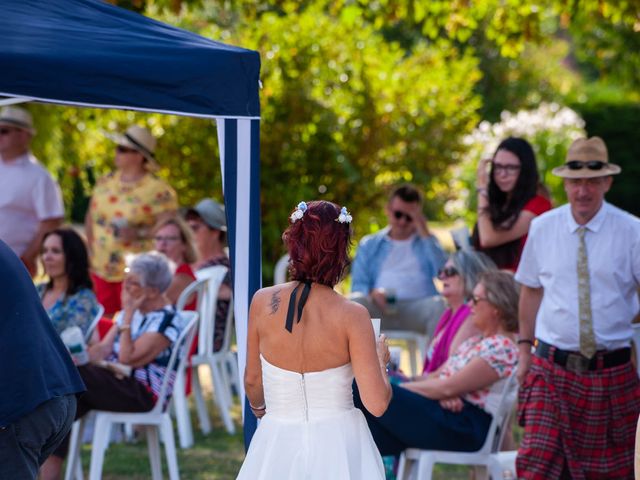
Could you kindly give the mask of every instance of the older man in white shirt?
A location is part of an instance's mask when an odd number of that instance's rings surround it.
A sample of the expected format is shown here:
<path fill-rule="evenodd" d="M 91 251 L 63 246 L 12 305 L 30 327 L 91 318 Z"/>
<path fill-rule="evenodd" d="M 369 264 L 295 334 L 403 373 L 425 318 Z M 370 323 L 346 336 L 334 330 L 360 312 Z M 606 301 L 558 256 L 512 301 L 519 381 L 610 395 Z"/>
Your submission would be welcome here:
<path fill-rule="evenodd" d="M 43 236 L 61 224 L 64 216 L 62 199 L 59 187 L 45 168 L 40 165 L 29 149 L 31 140 L 35 132 L 30 114 L 22 108 L 10 106 L 0 110 L 0 237 L 23 261 L 33 276 L 35 272 L 35 263 Z"/>
<path fill-rule="evenodd" d="M 640 220 L 603 200 L 612 183 L 612 176 L 621 172 L 620 167 L 608 162 L 607 148 L 601 138 L 577 139 L 569 149 L 566 163 L 552 172 L 563 178 L 569 204 L 555 209 L 533 220 L 516 276 L 522 287 L 520 302 L 519 379 L 521 383 L 519 421 L 525 429 L 517 460 L 518 478 L 539 479 L 633 478 L 633 451 L 636 421 L 640 412 L 640 385 L 636 371 L 631 362 L 632 321 L 639 309 L 637 290 L 640 284 Z"/>

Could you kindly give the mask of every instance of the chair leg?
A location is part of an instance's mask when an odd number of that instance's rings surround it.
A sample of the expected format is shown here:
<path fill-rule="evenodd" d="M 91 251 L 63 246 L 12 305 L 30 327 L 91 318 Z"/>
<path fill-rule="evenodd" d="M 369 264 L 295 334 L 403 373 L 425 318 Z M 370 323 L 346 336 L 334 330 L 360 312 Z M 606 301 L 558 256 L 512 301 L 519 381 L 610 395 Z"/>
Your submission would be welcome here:
<path fill-rule="evenodd" d="M 75 421 L 72 426 L 70 438 L 69 450 L 64 480 L 82 480 L 82 471 L 80 455 L 81 446 L 84 427 L 84 419 L 81 418 Z"/>
<path fill-rule="evenodd" d="M 180 447 L 184 449 L 192 447 L 194 442 L 189 409 L 188 404 L 188 400 L 185 393 L 185 377 L 184 372 L 180 372 L 174 385 L 173 394 L 173 405 L 174 405 L 176 421 L 178 430 Z"/>
<path fill-rule="evenodd" d="M 406 343 L 408 348 L 410 359 L 410 363 L 411 375 L 414 376 L 418 375 L 418 370 L 416 358 L 417 352 L 417 341 L 414 339 L 407 339 Z"/>
<path fill-rule="evenodd" d="M 159 441 L 158 428 L 154 425 L 149 425 L 146 427 L 147 443 L 152 476 L 152 480 L 162 480 L 162 473 Z"/>
<path fill-rule="evenodd" d="M 233 434 L 235 433 L 235 427 L 231 418 L 229 408 L 226 399 L 226 395 L 224 392 L 224 382 L 218 364 L 214 359 L 208 363 L 211 370 L 212 381 L 214 388 L 214 399 L 218 406 L 219 411 L 226 429 L 228 433 Z"/>
<path fill-rule="evenodd" d="M 400 456 L 397 475 L 397 480 L 409 480 L 409 476 L 411 468 L 411 459 L 410 461 L 403 452 Z"/>
<path fill-rule="evenodd" d="M 91 458 L 89 480 L 100 480 L 102 477 L 102 472 L 105 452 L 109 442 L 109 438 L 111 434 L 111 422 L 107 417 L 101 414 L 97 414 L 94 429 L 94 435 L 92 445 L 92 453 Z"/>
<path fill-rule="evenodd" d="M 170 480 L 179 480 L 179 473 L 177 457 L 174 438 L 173 428 L 169 414 L 165 414 L 162 419 L 162 423 L 160 427 L 160 432 L 164 443 L 165 451 L 165 455 L 167 463 Z"/>
<path fill-rule="evenodd" d="M 205 435 L 211 432 L 211 426 L 207 409 L 198 374 L 198 367 L 194 366 L 192 369 L 192 386 L 196 407 L 198 417 L 201 430 Z"/>
<path fill-rule="evenodd" d="M 435 462 L 433 458 L 429 455 L 421 454 L 417 462 L 417 479 L 422 480 L 432 480 L 433 470 Z"/>

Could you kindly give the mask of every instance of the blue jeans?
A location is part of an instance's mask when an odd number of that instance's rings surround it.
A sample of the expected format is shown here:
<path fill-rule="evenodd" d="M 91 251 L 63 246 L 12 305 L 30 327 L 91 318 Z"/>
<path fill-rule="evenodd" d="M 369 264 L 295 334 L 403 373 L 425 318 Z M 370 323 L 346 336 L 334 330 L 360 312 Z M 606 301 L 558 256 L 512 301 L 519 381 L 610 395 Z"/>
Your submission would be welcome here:
<path fill-rule="evenodd" d="M 55 397 L 41 404 L 35 409 L 12 424 L 0 430 L 0 479 L 31 480 L 36 479 L 40 466 L 58 445 L 69 431 L 74 420 L 76 408 L 76 399 L 75 394 L 58 397 Z"/>

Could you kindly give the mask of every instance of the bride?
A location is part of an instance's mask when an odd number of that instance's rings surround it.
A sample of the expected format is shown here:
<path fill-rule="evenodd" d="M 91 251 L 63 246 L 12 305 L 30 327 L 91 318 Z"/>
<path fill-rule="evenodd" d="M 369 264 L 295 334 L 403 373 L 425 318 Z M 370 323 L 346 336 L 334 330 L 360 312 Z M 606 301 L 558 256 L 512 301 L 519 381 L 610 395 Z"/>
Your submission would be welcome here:
<path fill-rule="evenodd" d="M 389 354 L 384 335 L 376 343 L 369 315 L 365 308 L 344 298 L 333 290 L 349 263 L 347 252 L 351 241 L 351 217 L 346 209 L 326 201 L 300 202 L 291 216 L 291 224 L 282 236 L 290 254 L 290 274 L 294 281 L 258 290 L 252 301 L 249 317 L 245 387 L 252 411 L 261 420 L 237 479 L 385 479 L 382 461 L 362 413 L 353 405 L 352 384 L 354 376 L 364 405 L 372 415 L 379 416 L 385 412 L 392 395 L 385 369 Z"/>

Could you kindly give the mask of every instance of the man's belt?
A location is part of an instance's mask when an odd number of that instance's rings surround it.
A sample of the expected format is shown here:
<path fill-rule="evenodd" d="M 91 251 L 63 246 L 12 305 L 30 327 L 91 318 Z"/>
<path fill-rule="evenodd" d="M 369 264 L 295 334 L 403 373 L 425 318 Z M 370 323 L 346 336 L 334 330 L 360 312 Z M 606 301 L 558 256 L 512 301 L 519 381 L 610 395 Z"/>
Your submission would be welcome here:
<path fill-rule="evenodd" d="M 625 348 L 609 351 L 599 351 L 591 358 L 587 358 L 578 352 L 562 350 L 542 341 L 537 340 L 535 353 L 538 357 L 548 359 L 557 364 L 569 370 L 577 373 L 612 368 L 629 362 L 631 358 L 631 348 Z"/>

